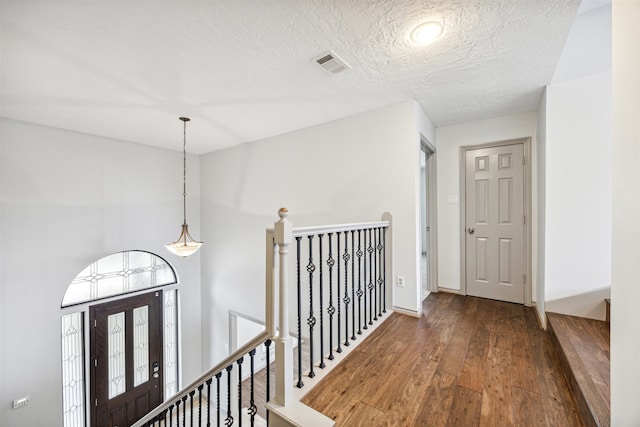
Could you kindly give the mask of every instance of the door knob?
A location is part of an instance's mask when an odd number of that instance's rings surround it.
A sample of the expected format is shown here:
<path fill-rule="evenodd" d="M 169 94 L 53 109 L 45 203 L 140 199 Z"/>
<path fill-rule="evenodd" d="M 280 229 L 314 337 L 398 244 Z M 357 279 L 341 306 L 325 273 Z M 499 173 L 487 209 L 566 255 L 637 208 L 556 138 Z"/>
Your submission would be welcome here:
<path fill-rule="evenodd" d="M 474 234 L 475 230 L 475 229 L 470 227 L 471 228 L 468 228 L 469 235 L 470 234 Z"/>

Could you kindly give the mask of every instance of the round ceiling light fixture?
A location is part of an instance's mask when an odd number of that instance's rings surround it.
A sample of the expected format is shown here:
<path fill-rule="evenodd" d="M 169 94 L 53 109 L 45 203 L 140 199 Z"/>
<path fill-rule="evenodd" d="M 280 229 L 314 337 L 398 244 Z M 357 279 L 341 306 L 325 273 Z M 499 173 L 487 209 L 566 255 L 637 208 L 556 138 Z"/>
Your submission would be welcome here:
<path fill-rule="evenodd" d="M 414 43 L 422 45 L 426 45 L 432 43 L 442 35 L 444 31 L 444 26 L 441 22 L 437 21 L 427 21 L 417 26 L 411 33 L 411 39 Z"/>

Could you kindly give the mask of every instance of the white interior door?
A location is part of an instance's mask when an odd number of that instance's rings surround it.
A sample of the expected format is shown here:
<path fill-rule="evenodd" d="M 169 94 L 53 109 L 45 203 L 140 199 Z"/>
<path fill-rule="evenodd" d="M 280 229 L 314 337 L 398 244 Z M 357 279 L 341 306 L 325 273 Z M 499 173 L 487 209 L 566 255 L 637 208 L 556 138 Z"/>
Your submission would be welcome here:
<path fill-rule="evenodd" d="M 466 286 L 468 295 L 524 304 L 525 275 L 524 248 L 524 144 L 516 144 L 495 147 L 466 150 L 465 168 L 466 254 Z"/>

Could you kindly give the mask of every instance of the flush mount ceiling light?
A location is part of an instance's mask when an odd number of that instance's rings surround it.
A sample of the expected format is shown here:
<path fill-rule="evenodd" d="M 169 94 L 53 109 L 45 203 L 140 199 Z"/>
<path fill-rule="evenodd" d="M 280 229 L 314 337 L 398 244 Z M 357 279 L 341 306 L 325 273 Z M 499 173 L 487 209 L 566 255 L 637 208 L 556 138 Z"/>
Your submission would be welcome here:
<path fill-rule="evenodd" d="M 429 44 L 433 42 L 442 35 L 444 30 L 444 26 L 441 22 L 437 21 L 428 21 L 419 25 L 412 31 L 410 36 L 412 41 L 417 44 L 424 45 Z"/>
<path fill-rule="evenodd" d="M 166 248 L 173 253 L 179 256 L 186 257 L 196 252 L 204 243 L 196 241 L 189 235 L 188 226 L 186 220 L 186 123 L 191 120 L 186 117 L 181 117 L 179 118 L 183 123 L 183 201 L 183 211 L 184 217 L 181 233 L 177 241 L 166 245 Z"/>

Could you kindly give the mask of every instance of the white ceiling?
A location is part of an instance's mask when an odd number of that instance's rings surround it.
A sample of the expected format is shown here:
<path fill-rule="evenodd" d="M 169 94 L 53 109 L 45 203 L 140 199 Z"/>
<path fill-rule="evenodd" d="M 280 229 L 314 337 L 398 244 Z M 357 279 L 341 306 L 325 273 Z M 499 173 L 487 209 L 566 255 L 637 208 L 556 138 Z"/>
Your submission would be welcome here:
<path fill-rule="evenodd" d="M 177 117 L 185 114 L 193 119 L 188 128 L 188 151 L 198 154 L 272 136 L 414 98 L 437 126 L 532 110 L 537 107 L 543 87 L 551 81 L 580 0 L 242 0 L 80 0 L 70 1 L 0 0 L 1 71 L 0 86 L 1 116 L 181 151 L 182 124 Z M 445 35 L 431 46 L 417 47 L 407 39 L 414 25 L 433 18 L 444 20 Z M 339 75 L 329 75 L 311 60 L 331 48 L 353 68 Z"/>

